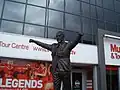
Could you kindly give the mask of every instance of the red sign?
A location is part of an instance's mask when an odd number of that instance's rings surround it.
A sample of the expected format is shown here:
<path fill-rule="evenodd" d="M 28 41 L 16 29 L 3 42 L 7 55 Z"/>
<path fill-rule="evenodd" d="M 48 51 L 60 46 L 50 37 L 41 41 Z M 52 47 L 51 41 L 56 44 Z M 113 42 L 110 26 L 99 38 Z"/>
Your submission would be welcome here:
<path fill-rule="evenodd" d="M 51 72 L 51 63 L 40 61 L 24 60 L 5 59 L 1 59 L 0 62 L 0 90 L 54 90 L 53 87 L 53 80 Z"/>

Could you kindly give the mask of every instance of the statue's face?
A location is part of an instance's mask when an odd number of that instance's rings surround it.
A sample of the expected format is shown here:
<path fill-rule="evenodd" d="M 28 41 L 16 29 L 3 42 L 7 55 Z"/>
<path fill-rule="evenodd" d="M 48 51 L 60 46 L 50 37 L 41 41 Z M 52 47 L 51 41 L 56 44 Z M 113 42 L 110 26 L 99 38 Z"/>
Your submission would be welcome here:
<path fill-rule="evenodd" d="M 57 42 L 59 43 L 63 42 L 64 38 L 64 36 L 63 32 L 59 31 L 56 35 Z"/>

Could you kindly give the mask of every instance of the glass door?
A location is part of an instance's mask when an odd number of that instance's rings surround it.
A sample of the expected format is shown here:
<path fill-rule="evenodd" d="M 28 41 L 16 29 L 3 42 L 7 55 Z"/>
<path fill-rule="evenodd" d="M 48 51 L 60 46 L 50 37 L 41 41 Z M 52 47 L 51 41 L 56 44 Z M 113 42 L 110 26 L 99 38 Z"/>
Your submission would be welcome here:
<path fill-rule="evenodd" d="M 72 72 L 72 90 L 82 90 L 83 86 L 82 88 L 83 84 L 83 81 L 82 83 L 83 79 L 82 80 L 83 76 L 82 78 L 82 72 Z"/>
<path fill-rule="evenodd" d="M 118 87 L 119 87 L 118 82 L 118 67 L 107 66 L 106 76 L 107 82 L 107 90 L 119 90 Z"/>

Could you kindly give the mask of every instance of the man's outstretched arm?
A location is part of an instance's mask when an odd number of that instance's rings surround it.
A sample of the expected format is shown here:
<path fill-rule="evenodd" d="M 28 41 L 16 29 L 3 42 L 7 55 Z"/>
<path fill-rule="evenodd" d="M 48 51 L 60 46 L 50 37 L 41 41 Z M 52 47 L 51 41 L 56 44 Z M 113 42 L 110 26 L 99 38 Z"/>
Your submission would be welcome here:
<path fill-rule="evenodd" d="M 30 39 L 29 41 L 30 43 L 34 43 L 46 49 L 51 51 L 52 47 L 52 45 L 47 44 L 36 40 Z"/>
<path fill-rule="evenodd" d="M 83 35 L 83 34 L 78 33 L 78 34 L 75 40 L 72 42 L 68 44 L 67 49 L 71 50 L 80 42 L 81 38 Z"/>

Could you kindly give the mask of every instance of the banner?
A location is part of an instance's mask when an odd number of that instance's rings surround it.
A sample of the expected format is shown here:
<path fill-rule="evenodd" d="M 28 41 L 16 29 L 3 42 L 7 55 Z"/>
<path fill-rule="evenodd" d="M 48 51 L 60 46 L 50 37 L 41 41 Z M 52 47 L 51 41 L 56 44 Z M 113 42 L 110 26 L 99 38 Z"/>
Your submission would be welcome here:
<path fill-rule="evenodd" d="M 108 65 L 115 65 L 120 66 L 120 40 L 107 37 L 104 37 L 104 45 L 105 59 L 105 63 Z"/>
<path fill-rule="evenodd" d="M 9 59 L 0 59 L 0 90 L 54 90 L 53 87 L 53 80 L 51 70 L 51 63 L 49 62 L 41 61 L 29 60 Z"/>
<path fill-rule="evenodd" d="M 49 44 L 57 43 L 57 41 L 53 39 L 44 38 L 40 37 L 36 37 L 21 35 L 12 34 L 8 33 L 1 33 L 0 31 L 0 57 L 17 58 L 32 60 L 41 60 L 52 61 L 51 52 L 46 49 L 39 46 L 33 43 L 29 43 L 29 39 L 32 39 Z M 74 63 L 93 64 L 98 64 L 98 62 L 97 47 L 93 45 L 81 44 L 80 42 L 76 47 L 72 49 L 70 57 L 71 62 Z"/>

